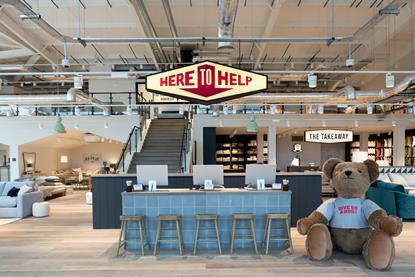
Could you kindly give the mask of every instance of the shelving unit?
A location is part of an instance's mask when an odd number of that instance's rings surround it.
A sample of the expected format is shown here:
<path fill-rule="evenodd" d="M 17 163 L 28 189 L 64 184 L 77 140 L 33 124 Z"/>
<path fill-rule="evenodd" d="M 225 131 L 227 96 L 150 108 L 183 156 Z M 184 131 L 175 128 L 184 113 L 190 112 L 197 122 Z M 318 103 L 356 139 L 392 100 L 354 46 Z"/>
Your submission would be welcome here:
<path fill-rule="evenodd" d="M 368 153 L 369 159 L 376 160 L 374 161 L 381 160 L 387 160 L 391 166 L 393 162 L 393 140 L 392 135 L 386 134 L 381 134 L 379 135 L 371 135 L 369 136 L 368 145 Z"/>
<path fill-rule="evenodd" d="M 225 172 L 244 172 L 247 164 L 257 163 L 257 143 L 256 136 L 250 135 L 236 135 L 231 138 L 226 135 L 218 135 L 216 139 L 216 164 L 223 164 Z M 268 150 L 266 141 L 264 141 L 264 163 L 267 163 L 268 158 L 267 156 Z"/>
<path fill-rule="evenodd" d="M 405 133 L 405 166 L 415 166 L 415 130 L 407 130 Z"/>

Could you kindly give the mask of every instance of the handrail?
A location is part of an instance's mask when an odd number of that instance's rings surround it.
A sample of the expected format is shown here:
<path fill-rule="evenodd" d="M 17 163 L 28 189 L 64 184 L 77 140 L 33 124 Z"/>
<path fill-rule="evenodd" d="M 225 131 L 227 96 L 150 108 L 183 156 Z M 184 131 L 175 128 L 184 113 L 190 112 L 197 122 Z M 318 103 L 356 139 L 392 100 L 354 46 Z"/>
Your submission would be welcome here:
<path fill-rule="evenodd" d="M 188 139 L 189 126 L 190 124 L 190 119 L 187 119 L 182 137 L 182 141 L 180 155 L 180 159 L 179 159 L 181 167 L 181 171 L 182 173 L 186 171 L 186 160 Z"/>
<path fill-rule="evenodd" d="M 134 134 L 135 139 L 134 152 L 137 152 L 138 147 L 137 149 L 138 132 L 140 129 L 140 138 L 141 136 L 141 127 L 135 126 L 134 125 L 128 136 L 128 138 L 122 150 L 119 158 L 116 165 L 116 169 L 119 170 L 120 168 L 121 163 L 122 165 L 122 171 L 125 172 L 125 168 L 124 161 L 126 156 L 127 150 L 128 147 L 130 155 L 132 151 L 131 145 L 131 142 Z"/>

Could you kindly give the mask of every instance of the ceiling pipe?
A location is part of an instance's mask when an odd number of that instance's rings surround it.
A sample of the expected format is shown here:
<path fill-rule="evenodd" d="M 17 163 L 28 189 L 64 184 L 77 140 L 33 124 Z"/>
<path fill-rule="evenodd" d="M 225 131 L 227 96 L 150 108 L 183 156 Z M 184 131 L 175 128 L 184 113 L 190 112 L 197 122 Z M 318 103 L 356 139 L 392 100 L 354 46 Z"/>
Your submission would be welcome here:
<path fill-rule="evenodd" d="M 173 42 L 188 43 L 192 42 L 199 43 L 217 43 L 221 42 L 250 43 L 267 43 L 284 44 L 288 43 L 295 44 L 327 44 L 327 42 L 333 40 L 339 43 L 343 42 L 346 44 L 350 44 L 349 37 L 211 37 L 195 36 L 193 37 L 135 37 L 117 38 L 105 37 L 101 38 L 85 37 L 74 37 L 72 41 L 73 43 L 90 44 L 92 43 L 97 44 L 128 44 L 161 43 L 175 43 Z"/>
<path fill-rule="evenodd" d="M 387 100 L 392 97 L 404 91 L 409 87 L 414 84 L 415 84 L 415 75 L 412 75 L 405 78 L 405 79 L 393 88 L 389 89 L 390 90 L 383 91 L 380 93 L 380 97 L 379 97 L 373 101 L 373 103 L 377 103 L 381 101 Z"/>
<path fill-rule="evenodd" d="M 170 5 L 169 0 L 162 0 L 163 7 L 166 15 L 167 21 L 168 21 L 170 30 L 173 37 L 176 38 L 178 37 L 178 34 L 174 19 L 171 9 Z M 177 47 L 175 48 L 176 52 L 176 56 L 178 61 L 181 62 L 180 47 L 181 47 L 179 42 L 176 42 Z"/>
<path fill-rule="evenodd" d="M 144 31 L 145 31 L 148 37 L 147 39 L 151 39 L 158 38 L 158 36 L 154 26 L 149 15 L 144 3 L 142 0 L 129 0 L 135 9 L 140 21 L 142 25 L 146 27 Z M 158 51 L 159 56 L 162 62 L 166 62 L 168 61 L 166 56 L 161 46 L 160 41 L 155 40 L 153 41 L 148 41 L 144 43 L 153 43 L 155 44 Z M 85 41 L 79 38 L 74 39 L 81 43 L 85 43 Z"/>
<path fill-rule="evenodd" d="M 218 38 L 233 38 L 235 20 L 239 3 L 239 0 L 219 0 L 218 7 L 218 16 L 217 20 L 218 26 Z M 219 41 L 218 44 L 218 49 L 222 49 L 233 48 L 232 42 L 228 41 Z"/>
<path fill-rule="evenodd" d="M 42 19 L 40 15 L 35 12 L 28 6 L 23 2 L 20 0 L 0 0 L 0 5 L 6 5 L 11 6 L 15 8 L 23 15 L 30 17 L 28 18 L 33 17 L 33 19 L 30 19 L 31 21 L 54 38 L 62 42 L 68 42 L 72 41 L 72 38 L 68 36 L 63 35 L 43 19 Z"/>

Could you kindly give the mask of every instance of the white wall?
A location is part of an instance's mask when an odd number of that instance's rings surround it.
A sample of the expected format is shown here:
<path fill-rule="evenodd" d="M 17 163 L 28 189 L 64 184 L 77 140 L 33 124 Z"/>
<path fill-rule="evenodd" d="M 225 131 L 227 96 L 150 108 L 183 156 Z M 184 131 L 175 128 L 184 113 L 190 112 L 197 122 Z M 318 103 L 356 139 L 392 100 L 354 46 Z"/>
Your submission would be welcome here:
<path fill-rule="evenodd" d="M 57 168 L 58 164 L 58 151 L 56 148 L 48 147 L 41 147 L 28 145 L 24 145 L 19 148 L 19 158 L 20 156 L 19 162 L 20 174 L 22 174 L 24 170 L 23 152 L 36 152 L 36 158 L 35 171 L 41 171 L 44 175 L 52 175 Z"/>
<path fill-rule="evenodd" d="M 104 143 L 92 143 L 75 148 L 70 149 L 67 154 L 69 160 L 68 164 L 62 164 L 62 167 L 71 168 L 79 168 L 91 170 L 101 169 L 103 160 L 109 163 L 115 163 L 117 162 L 123 146 L 122 144 L 110 143 L 106 142 Z M 93 164 L 84 162 L 83 157 L 89 154 L 101 154 L 101 163 L 98 164 L 94 163 Z"/>
<path fill-rule="evenodd" d="M 277 168 L 281 170 L 286 171 L 288 166 L 290 165 L 293 159 L 297 154 L 292 151 L 293 147 L 292 137 L 288 135 L 286 136 L 282 136 L 277 139 Z M 321 144 L 317 143 L 313 143 L 299 142 L 302 146 L 303 152 L 299 154 L 302 166 L 306 166 L 310 163 L 315 163 L 316 167 L 321 165 Z"/>

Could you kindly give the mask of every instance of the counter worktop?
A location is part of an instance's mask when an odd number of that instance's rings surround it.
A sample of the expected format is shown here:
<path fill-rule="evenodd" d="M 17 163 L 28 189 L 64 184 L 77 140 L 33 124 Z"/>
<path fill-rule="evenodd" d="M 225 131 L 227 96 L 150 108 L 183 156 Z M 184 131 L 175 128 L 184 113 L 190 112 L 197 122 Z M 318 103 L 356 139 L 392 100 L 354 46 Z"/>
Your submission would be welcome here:
<path fill-rule="evenodd" d="M 319 171 L 310 171 L 308 172 L 278 172 L 277 171 L 276 176 L 304 176 L 317 175 L 321 176 L 323 173 Z M 134 174 L 99 174 L 95 175 L 91 175 L 95 178 L 110 177 L 135 177 L 138 175 Z M 169 176 L 172 177 L 180 177 L 193 176 L 192 173 L 170 173 Z M 224 173 L 224 177 L 231 176 L 229 177 L 236 176 L 245 176 L 245 173 Z"/>
<path fill-rule="evenodd" d="M 141 195 L 168 194 L 212 194 L 217 193 L 221 194 L 225 193 L 278 193 L 291 194 L 291 191 L 274 190 L 270 189 L 262 190 L 252 190 L 236 188 L 230 188 L 210 190 L 201 190 L 179 189 L 162 189 L 158 188 L 155 192 L 144 191 L 122 192 L 123 196 L 126 195 Z"/>

